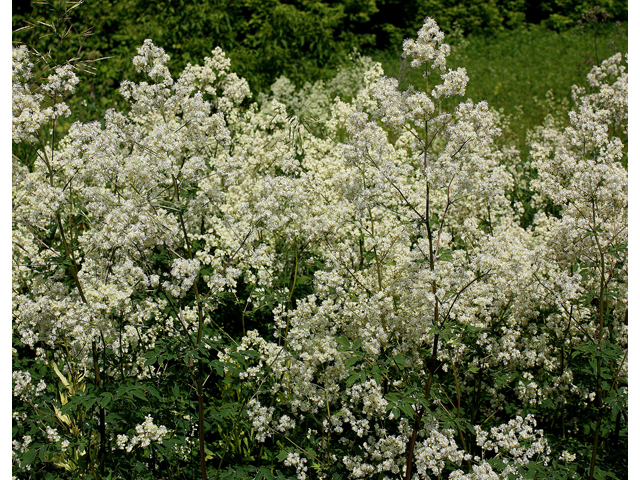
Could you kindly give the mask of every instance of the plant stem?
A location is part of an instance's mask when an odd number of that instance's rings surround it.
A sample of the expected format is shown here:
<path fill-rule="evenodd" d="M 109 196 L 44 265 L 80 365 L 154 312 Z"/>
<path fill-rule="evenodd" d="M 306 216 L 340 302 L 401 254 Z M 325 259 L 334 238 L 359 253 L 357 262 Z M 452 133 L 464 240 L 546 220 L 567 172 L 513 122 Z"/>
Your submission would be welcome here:
<path fill-rule="evenodd" d="M 605 276 L 605 262 L 604 253 L 599 241 L 596 227 L 597 227 L 596 217 L 595 200 L 592 200 L 592 215 L 594 239 L 600 256 L 600 286 L 598 312 L 599 321 L 598 336 L 598 343 L 597 348 L 599 353 L 602 353 L 602 346 L 604 330 L 604 300 L 606 287 Z M 594 436 L 589 473 L 589 480 L 593 480 L 600 434 L 600 428 L 603 414 L 602 407 L 602 357 L 600 354 L 596 361 L 596 395 L 595 402 L 597 410 L 597 421 Z"/>
<path fill-rule="evenodd" d="M 196 379 L 198 401 L 199 443 L 201 473 L 202 480 L 207 480 L 206 467 L 206 458 L 204 436 L 204 409 L 203 386 L 202 378 L 200 377 Z M 201 361 L 200 359 L 198 373 L 201 373 Z"/>
<path fill-rule="evenodd" d="M 415 419 L 411 438 L 408 451 L 407 460 L 405 480 L 411 480 L 411 474 L 415 444 L 417 433 L 419 429 L 422 417 L 426 408 L 422 405 L 419 410 Z M 430 379 L 431 382 L 431 376 Z"/>

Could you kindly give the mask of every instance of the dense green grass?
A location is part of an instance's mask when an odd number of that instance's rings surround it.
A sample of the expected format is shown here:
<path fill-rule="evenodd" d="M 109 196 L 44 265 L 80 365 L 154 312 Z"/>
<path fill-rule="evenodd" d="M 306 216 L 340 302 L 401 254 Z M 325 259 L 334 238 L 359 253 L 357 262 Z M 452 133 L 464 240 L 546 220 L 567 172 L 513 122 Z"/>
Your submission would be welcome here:
<path fill-rule="evenodd" d="M 498 33 L 492 36 L 449 37 L 444 39 L 453 45 L 449 66 L 455 68 L 462 66 L 466 67 L 470 79 L 466 95 L 475 101 L 487 100 L 492 106 L 511 117 L 511 127 L 517 143 L 523 148 L 526 131 L 540 124 L 546 115 L 555 109 L 553 104 L 568 102 L 567 106 L 572 105 L 571 85 L 587 85 L 586 76 L 592 66 L 616 52 L 628 53 L 628 24 L 619 25 L 611 24 L 600 26 L 595 37 L 593 30 L 576 28 L 562 32 L 557 32 L 535 25 Z M 419 85 L 422 80 L 421 73 L 409 68 L 400 60 L 399 50 L 375 53 L 372 58 L 382 62 L 386 73 L 400 79 L 402 85 Z M 548 101 L 547 96 L 548 91 L 553 91 L 553 102 Z"/>

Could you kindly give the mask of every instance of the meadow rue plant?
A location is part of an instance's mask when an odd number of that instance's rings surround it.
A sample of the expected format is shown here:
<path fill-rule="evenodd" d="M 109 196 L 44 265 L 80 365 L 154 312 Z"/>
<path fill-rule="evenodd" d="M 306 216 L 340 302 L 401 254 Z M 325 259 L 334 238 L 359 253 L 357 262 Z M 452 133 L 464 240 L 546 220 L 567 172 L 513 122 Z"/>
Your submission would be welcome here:
<path fill-rule="evenodd" d="M 79 80 L 73 71 L 70 65 L 63 65 L 55 68 L 55 72 L 49 75 L 46 80 L 34 90 L 30 84 L 33 77 L 32 70 L 33 66 L 27 48 L 23 45 L 12 48 L 12 137 L 15 144 L 23 141 L 32 142 L 36 140 L 35 134 L 40 128 L 51 120 L 56 120 L 61 116 L 66 117 L 70 115 L 69 107 L 64 102 L 64 97 L 74 92 Z M 46 105 L 42 103 L 47 100 Z"/>
<path fill-rule="evenodd" d="M 589 90 L 573 89 L 577 105 L 565 128 L 552 118 L 531 135 L 531 163 L 514 169 L 518 153 L 497 144 L 501 125 L 487 103 L 463 99 L 469 78 L 464 68 L 447 69 L 449 49 L 437 24 L 428 17 L 416 40 L 405 40 L 404 54 L 423 75 L 423 84 L 404 88 L 366 58 L 332 82 L 309 84 L 298 92 L 284 78 L 253 104 L 246 81 L 229 71 L 230 61 L 218 47 L 202 66 L 189 64 L 176 79 L 167 67 L 168 54 L 147 39 L 132 62 L 149 80 L 138 83 L 123 80 L 120 91 L 130 103 L 129 113 L 108 110 L 101 122 L 74 123 L 62 140 L 47 133 L 66 112 L 63 100 L 78 81 L 69 65 L 61 65 L 41 86 L 33 83 L 27 49 L 13 49 L 14 141 L 32 144 L 35 161 L 13 158 L 13 207 L 14 469 L 19 479 L 64 472 L 70 478 L 128 477 L 134 464 L 141 479 L 188 473 L 189 478 L 382 478 L 389 479 L 572 478 L 601 476 L 627 434 L 627 245 L 626 100 L 626 71 L 618 54 L 592 70 Z M 512 195 L 515 184 L 529 186 L 540 208 L 531 227 L 521 227 L 522 206 Z M 535 172 L 529 183 L 517 176 Z"/>

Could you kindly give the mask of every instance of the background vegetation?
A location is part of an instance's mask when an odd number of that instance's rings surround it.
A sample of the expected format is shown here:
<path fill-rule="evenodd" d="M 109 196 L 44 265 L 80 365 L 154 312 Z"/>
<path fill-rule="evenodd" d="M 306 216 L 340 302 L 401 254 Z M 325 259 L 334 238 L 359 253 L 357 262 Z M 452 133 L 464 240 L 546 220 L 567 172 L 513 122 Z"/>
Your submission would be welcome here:
<path fill-rule="evenodd" d="M 474 80 L 469 95 L 475 99 L 499 100 L 494 105 L 505 107 L 525 104 L 534 95 L 542 99 L 549 88 L 561 95 L 573 84 L 581 83 L 592 64 L 612 50 L 626 52 L 627 1 L 621 0 L 560 1 L 506 0 L 368 0 L 364 1 L 348 0 L 166 0 L 157 2 L 145 0 L 88 0 L 72 10 L 64 0 L 13 0 L 13 30 L 33 26 L 14 33 L 14 41 L 24 43 L 43 53 L 50 52 L 53 61 L 77 57 L 88 60 L 110 57 L 96 63 L 95 77 L 77 93 L 80 98 L 91 96 L 101 109 L 122 101 L 115 92 L 122 78 L 139 79 L 130 61 L 144 40 L 149 37 L 172 57 L 169 66 L 172 72 L 181 71 L 188 62 L 197 63 L 219 45 L 230 57 L 232 70 L 248 80 L 253 93 L 267 91 L 278 76 L 284 75 L 300 87 L 308 81 L 331 78 L 355 48 L 382 61 L 388 69 L 397 68 L 397 54 L 404 38 L 414 38 L 426 15 L 434 18 L 453 44 L 464 42 L 452 62 L 466 65 Z M 52 34 L 48 25 L 56 25 L 56 34 Z"/>

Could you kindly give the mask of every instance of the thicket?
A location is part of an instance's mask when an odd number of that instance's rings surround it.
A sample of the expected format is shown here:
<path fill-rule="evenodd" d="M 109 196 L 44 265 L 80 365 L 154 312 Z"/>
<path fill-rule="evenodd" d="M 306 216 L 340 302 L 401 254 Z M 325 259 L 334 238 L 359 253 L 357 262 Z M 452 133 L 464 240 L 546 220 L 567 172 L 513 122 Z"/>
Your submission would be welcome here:
<path fill-rule="evenodd" d="M 593 8 L 602 8 L 609 21 L 627 22 L 627 2 L 623 0 L 590 1 L 474 0 L 369 0 L 365 1 L 305 0 L 166 0 L 162 1 L 132 0 L 87 0 L 80 7 L 69 10 L 70 3 L 63 0 L 44 1 L 14 0 L 12 22 L 14 31 L 30 23 L 36 28 L 15 33 L 13 39 L 29 45 L 44 53 L 49 50 L 63 61 L 74 57 L 79 44 L 61 43 L 57 35 L 41 36 L 51 33 L 45 24 L 58 24 L 60 35 L 65 27 L 60 20 L 67 14 L 71 25 L 78 33 L 89 30 L 97 33 L 82 40 L 81 57 L 88 60 L 104 57 L 111 59 L 96 64 L 98 81 L 87 85 L 82 97 L 92 96 L 103 109 L 118 100 L 113 93 L 123 78 L 139 78 L 129 61 L 146 38 L 153 38 L 171 57 L 169 67 L 172 72 L 180 72 L 189 62 L 197 63 L 218 45 L 231 58 L 233 70 L 248 80 L 253 93 L 266 91 L 279 75 L 284 75 L 300 87 L 310 79 L 330 79 L 355 47 L 366 54 L 397 48 L 403 40 L 415 34 L 426 16 L 434 18 L 446 33 L 490 35 L 531 24 L 540 24 L 558 31 L 573 27 Z"/>
<path fill-rule="evenodd" d="M 301 89 L 284 76 L 256 98 L 219 47 L 173 76 L 167 52 L 146 39 L 132 61 L 138 80 L 117 79 L 125 106 L 58 129 L 73 116 L 67 101 L 81 84 L 76 72 L 92 64 L 62 48 L 48 57 L 21 45 L 13 49 L 13 445 L 14 477 L 21 479 L 283 478 L 460 479 L 527 478 L 626 478 L 628 434 L 627 239 L 627 75 L 625 58 L 617 53 L 589 69 L 586 85 L 574 87 L 569 113 L 560 104 L 527 136 L 529 155 L 523 158 L 513 140 L 503 135 L 509 121 L 484 102 L 465 100 L 469 75 L 463 67 L 450 68 L 450 48 L 437 24 L 430 18 L 402 47 L 410 68 L 420 73 L 411 87 L 385 75 L 381 64 L 357 55 L 330 80 L 310 82 Z M 75 27 L 67 4 L 63 23 Z M 82 30 L 63 39 L 83 42 Z"/>

